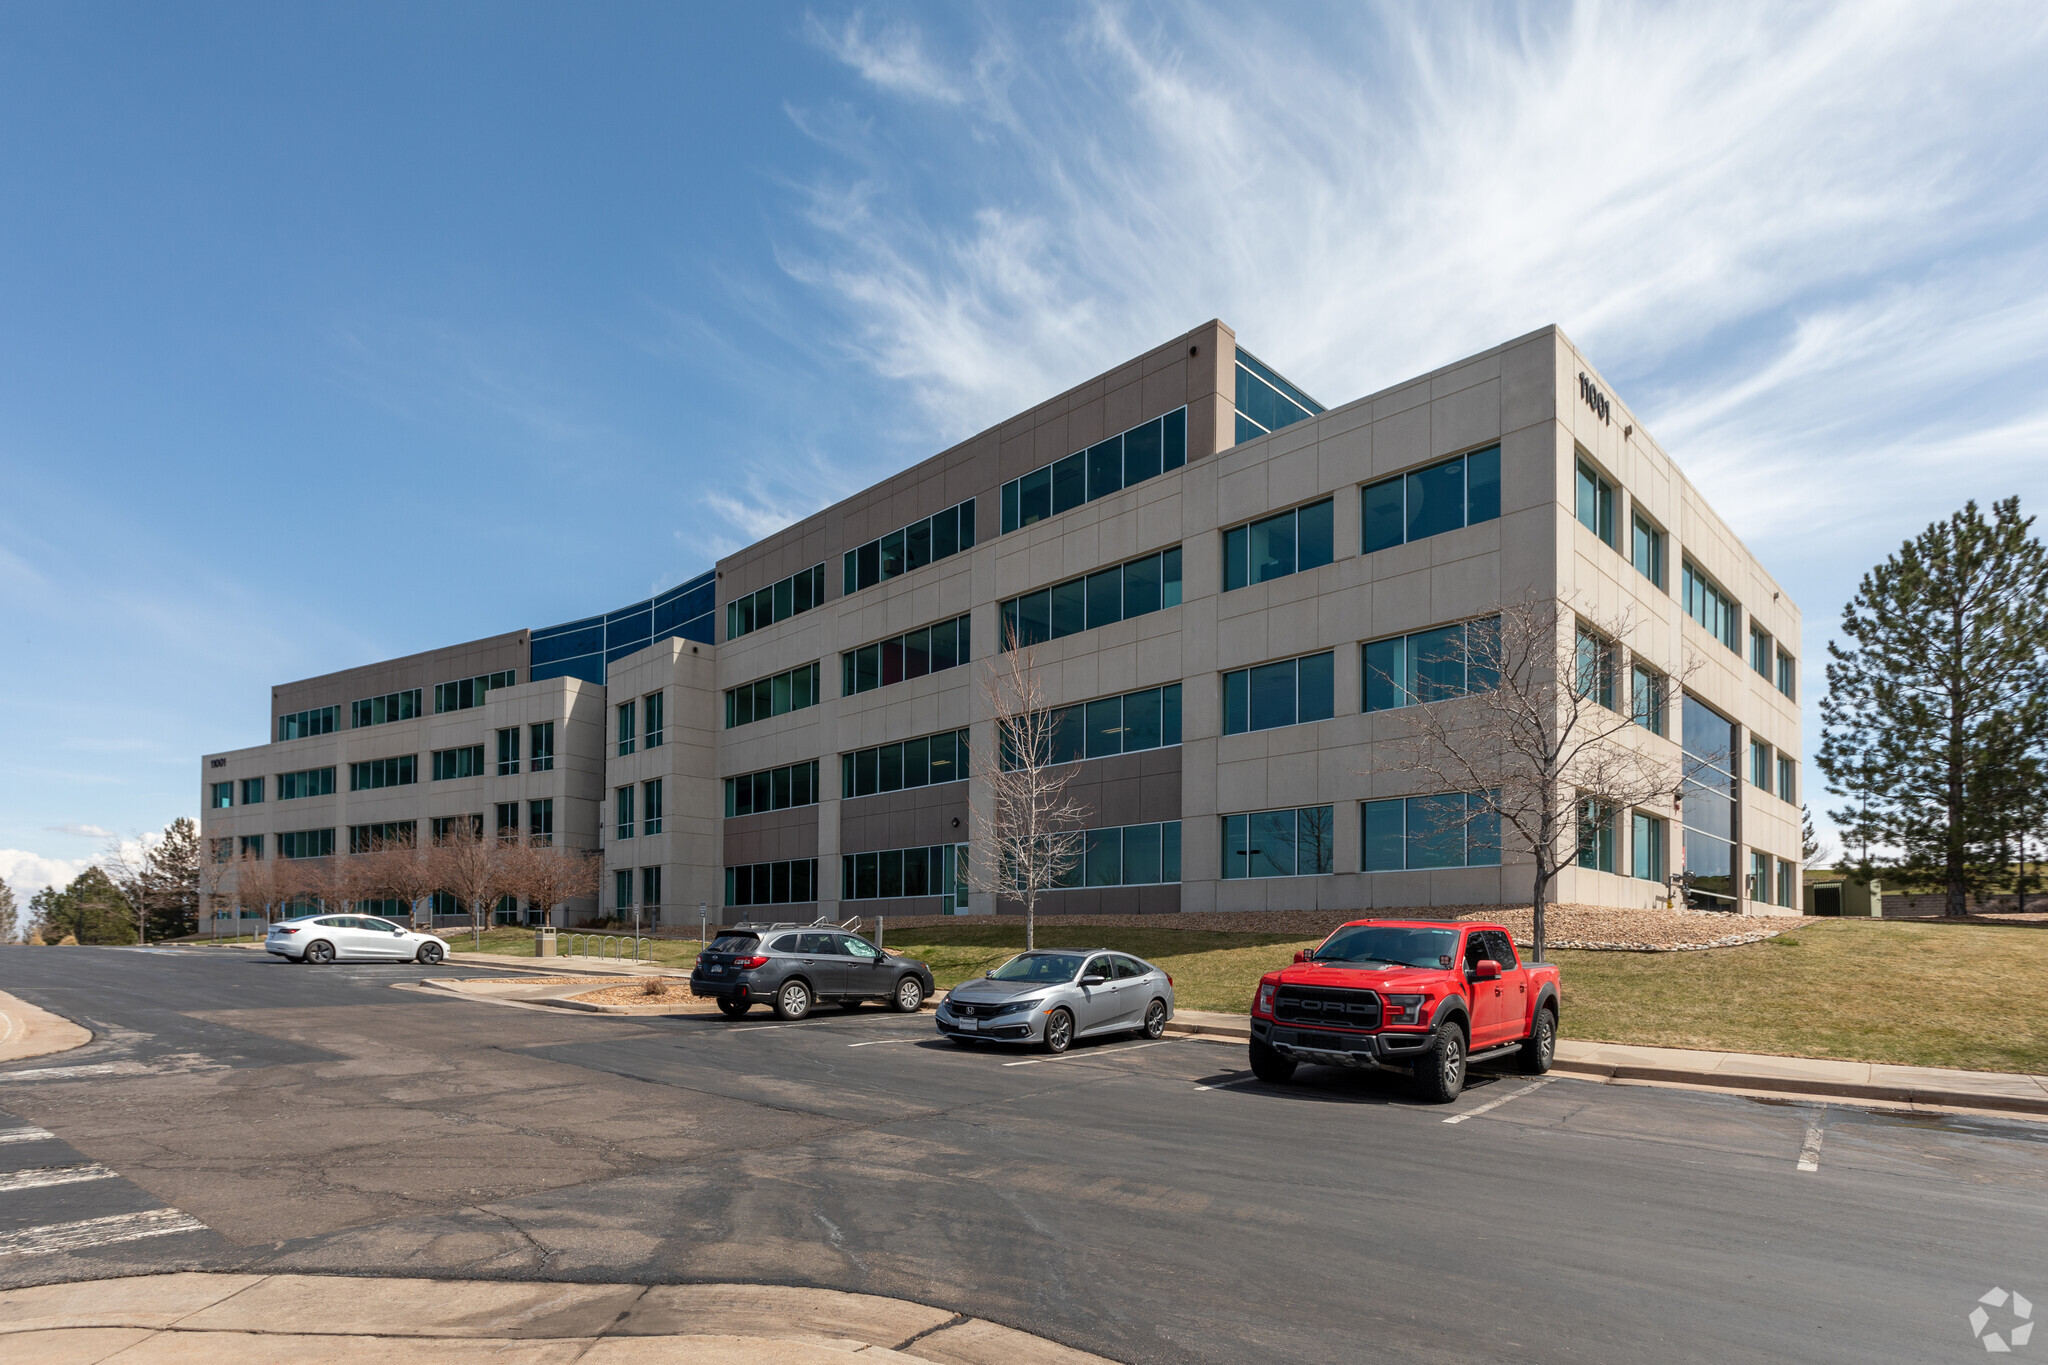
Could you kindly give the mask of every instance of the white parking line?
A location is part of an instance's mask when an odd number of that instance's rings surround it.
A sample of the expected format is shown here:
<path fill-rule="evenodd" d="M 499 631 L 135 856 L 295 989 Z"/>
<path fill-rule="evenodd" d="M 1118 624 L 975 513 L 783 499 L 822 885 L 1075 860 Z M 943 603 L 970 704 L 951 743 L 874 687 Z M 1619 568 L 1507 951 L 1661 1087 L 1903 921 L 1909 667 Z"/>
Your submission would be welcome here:
<path fill-rule="evenodd" d="M 31 1168 L 0 1175 L 0 1194 L 52 1186 L 116 1178 L 118 1173 L 98 1163 L 87 1163 L 70 1166 Z"/>
<path fill-rule="evenodd" d="M 0 1145 L 47 1140 L 54 1139 L 54 1134 L 45 1129 L 31 1126 L 0 1131 Z"/>
<path fill-rule="evenodd" d="M 927 1035 L 920 1034 L 919 1036 L 906 1038 L 875 1040 L 846 1045 L 850 1048 L 860 1048 L 872 1046 L 905 1043 L 912 1043 L 926 1041 Z"/>
<path fill-rule="evenodd" d="M 145 1073 L 151 1069 L 139 1062 L 125 1061 L 97 1064 L 40 1068 L 0 1073 L 0 1081 L 65 1079 L 112 1075 L 132 1075 Z"/>
<path fill-rule="evenodd" d="M 1111 1055 L 1163 1045 L 1179 1040 L 1168 1039 L 1101 1051 L 1093 1051 L 1085 1053 L 1076 1053 L 1070 1052 L 1062 1055 L 1033 1058 L 1001 1064 L 1005 1067 L 1014 1067 L 1052 1062 L 1080 1060 L 1096 1057 Z"/>
<path fill-rule="evenodd" d="M 1530 1093 L 1550 1083 L 1553 1078 L 1546 1078 L 1531 1083 L 1516 1090 L 1465 1112 L 1445 1119 L 1445 1124 L 1456 1124 L 1489 1112 L 1517 1098 Z"/>
<path fill-rule="evenodd" d="M 65 1252 L 132 1240 L 206 1230 L 205 1225 L 174 1208 L 162 1207 L 142 1212 L 32 1227 L 0 1235 L 0 1257 Z"/>
<path fill-rule="evenodd" d="M 1800 1153 L 1796 1169 L 1800 1172 L 1817 1172 L 1819 1156 L 1823 1138 L 1819 1117 L 1817 1113 L 1807 1126 L 1804 1144 Z"/>

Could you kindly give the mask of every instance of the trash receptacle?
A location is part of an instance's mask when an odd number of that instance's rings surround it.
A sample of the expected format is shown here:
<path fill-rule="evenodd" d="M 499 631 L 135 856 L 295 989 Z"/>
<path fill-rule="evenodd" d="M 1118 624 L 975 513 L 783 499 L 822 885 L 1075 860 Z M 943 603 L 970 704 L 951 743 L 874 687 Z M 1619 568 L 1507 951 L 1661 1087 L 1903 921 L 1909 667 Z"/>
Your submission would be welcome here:
<path fill-rule="evenodd" d="M 535 957 L 540 958 L 552 958 L 557 956 L 557 930 L 553 927 L 541 927 L 536 930 L 535 939 Z"/>

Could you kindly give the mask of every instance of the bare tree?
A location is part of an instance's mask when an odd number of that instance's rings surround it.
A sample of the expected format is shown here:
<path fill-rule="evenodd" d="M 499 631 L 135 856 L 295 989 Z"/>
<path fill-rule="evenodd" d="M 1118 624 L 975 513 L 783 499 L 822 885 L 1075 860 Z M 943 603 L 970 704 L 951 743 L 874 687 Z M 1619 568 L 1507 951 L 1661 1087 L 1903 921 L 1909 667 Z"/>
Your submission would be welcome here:
<path fill-rule="evenodd" d="M 531 840 L 526 843 L 505 846 L 509 877 L 508 889 L 522 898 L 546 920 L 557 907 L 572 900 L 595 899 L 599 894 L 602 872 L 601 857 L 590 852 L 562 847 L 550 841 Z"/>
<path fill-rule="evenodd" d="M 432 850 L 420 846 L 416 837 L 399 839 L 374 851 L 369 856 L 375 867 L 377 880 L 383 894 L 406 902 L 408 923 L 416 922 L 419 915 L 419 903 L 439 890 Z"/>
<path fill-rule="evenodd" d="M 1081 863 L 1086 841 L 1082 826 L 1090 811 L 1065 793 L 1078 770 L 1077 760 L 1057 761 L 1054 713 L 1048 707 L 1033 648 L 1020 646 L 1013 632 L 1005 642 L 1009 646 L 983 664 L 980 681 L 983 710 L 995 720 L 996 743 L 973 754 L 974 777 L 987 792 L 987 808 L 975 804 L 969 812 L 969 888 L 1023 905 L 1027 949 L 1035 946 L 1035 909 L 1040 894 L 1064 885 Z"/>
<path fill-rule="evenodd" d="M 480 827 L 460 822 L 447 834 L 436 841 L 432 850 L 433 880 L 437 886 L 453 895 L 471 914 L 474 944 L 480 950 L 484 920 L 496 900 L 513 889 L 507 885 L 508 861 L 506 849 L 495 837 L 485 837 Z"/>
<path fill-rule="evenodd" d="M 1621 651 L 1634 633 L 1630 617 L 1602 621 L 1550 598 L 1529 597 L 1503 605 L 1498 618 L 1470 624 L 1440 658 L 1415 660 L 1404 679 L 1380 678 L 1408 703 L 1385 717 L 1403 732 L 1376 748 L 1384 756 L 1368 772 L 1398 774 L 1427 785 L 1418 795 L 1463 793 L 1461 810 L 1441 812 L 1443 826 L 1492 827 L 1532 857 L 1533 950 L 1538 962 L 1545 956 L 1547 898 L 1559 872 L 1577 858 L 1582 840 L 1593 835 L 1584 818 L 1613 819 L 1632 807 L 1674 808 L 1682 789 L 1686 760 L 1660 756 L 1621 681 Z M 1662 715 L 1697 665 L 1689 663 L 1675 674 L 1659 670 L 1653 703 Z"/>
<path fill-rule="evenodd" d="M 196 913 L 207 920 L 210 937 L 217 937 L 217 918 L 234 873 L 234 866 L 231 855 L 233 845 L 231 839 L 213 839 L 203 849 L 195 872 L 196 886 Z"/>

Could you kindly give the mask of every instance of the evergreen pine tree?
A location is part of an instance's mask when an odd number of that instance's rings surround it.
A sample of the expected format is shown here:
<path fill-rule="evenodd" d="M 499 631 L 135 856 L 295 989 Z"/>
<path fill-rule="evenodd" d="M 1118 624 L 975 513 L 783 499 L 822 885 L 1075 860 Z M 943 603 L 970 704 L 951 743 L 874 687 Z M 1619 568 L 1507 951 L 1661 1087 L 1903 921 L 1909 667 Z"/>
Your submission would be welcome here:
<path fill-rule="evenodd" d="M 195 821 L 181 815 L 166 827 L 161 838 L 148 849 L 142 877 L 149 940 L 195 935 L 198 929 L 200 856 L 199 837 Z"/>
<path fill-rule="evenodd" d="M 0 943 L 12 943 L 17 939 L 20 929 L 16 896 L 12 888 L 8 886 L 4 879 L 0 879 Z"/>
<path fill-rule="evenodd" d="M 1874 844 L 1891 866 L 1946 887 L 1948 916 L 1966 914 L 1966 897 L 2002 871 L 2012 823 L 2003 808 L 2008 783 L 1998 772 L 2039 753 L 2048 721 L 2048 557 L 2012 497 L 1994 504 L 1988 523 L 1974 502 L 1907 543 L 1865 576 L 1843 615 L 1843 642 L 1831 644 L 1819 766 L 1849 805 L 1830 813 L 1851 843 L 1863 847 L 1864 875 L 1875 869 Z"/>

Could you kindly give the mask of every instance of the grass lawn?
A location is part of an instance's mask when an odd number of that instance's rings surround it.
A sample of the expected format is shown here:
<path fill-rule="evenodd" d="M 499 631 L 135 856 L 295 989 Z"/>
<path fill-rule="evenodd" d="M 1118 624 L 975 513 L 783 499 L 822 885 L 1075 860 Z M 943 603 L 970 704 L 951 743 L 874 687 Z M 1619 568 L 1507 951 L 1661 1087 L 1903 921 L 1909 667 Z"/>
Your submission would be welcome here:
<path fill-rule="evenodd" d="M 1562 1034 L 1575 1039 L 1986 1070 L 2048 1073 L 2048 929 L 1808 919 L 1780 938 L 1735 948 L 1665 953 L 1555 951 L 1565 991 Z M 1174 977 L 1177 1003 L 1183 1008 L 1245 1013 L 1259 975 L 1289 963 L 1295 950 L 1315 943 L 1288 935 L 1063 925 L 1054 920 L 1037 928 L 1040 947 L 1101 947 L 1129 952 L 1160 965 Z M 892 930 L 887 945 L 929 963 L 942 989 L 982 973 L 1022 948 L 1022 924 L 985 922 Z M 485 935 L 485 951 L 531 956 L 531 930 L 498 929 Z M 694 941 L 656 943 L 656 960 L 686 970 L 699 949 Z M 469 934 L 450 932 L 452 946 L 468 951 Z"/>

